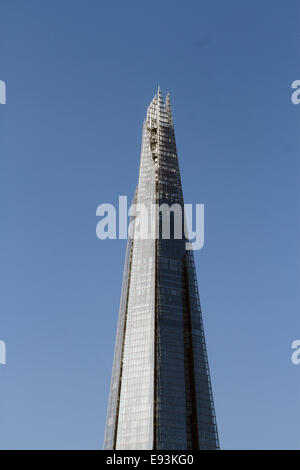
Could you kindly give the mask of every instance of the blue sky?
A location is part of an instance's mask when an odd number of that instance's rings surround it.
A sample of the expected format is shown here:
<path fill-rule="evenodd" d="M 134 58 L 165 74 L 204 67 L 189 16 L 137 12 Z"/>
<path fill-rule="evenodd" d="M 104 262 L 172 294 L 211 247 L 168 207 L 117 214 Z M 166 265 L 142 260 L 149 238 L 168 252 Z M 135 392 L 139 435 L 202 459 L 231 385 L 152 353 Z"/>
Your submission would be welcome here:
<path fill-rule="evenodd" d="M 300 337 L 299 318 L 299 107 L 291 104 L 291 82 L 300 78 L 299 45 L 299 1 L 264 0 L 256 1 L 220 0 L 182 1 L 66 1 L 1 1 L 0 55 L 1 59 L 0 78 L 7 83 L 7 104 L 0 107 L 0 161 L 1 255 L 0 338 L 7 344 L 7 365 L 0 365 L 0 446 L 4 449 L 94 449 L 102 446 L 126 241 L 116 240 L 101 241 L 96 238 L 96 207 L 103 202 L 116 203 L 120 194 L 131 198 L 137 183 L 142 121 L 159 82 L 164 93 L 170 89 L 185 199 L 187 203 L 205 203 L 205 247 L 195 255 L 221 445 L 224 449 L 300 449 L 299 416 L 300 366 L 291 365 L 291 342 Z"/>

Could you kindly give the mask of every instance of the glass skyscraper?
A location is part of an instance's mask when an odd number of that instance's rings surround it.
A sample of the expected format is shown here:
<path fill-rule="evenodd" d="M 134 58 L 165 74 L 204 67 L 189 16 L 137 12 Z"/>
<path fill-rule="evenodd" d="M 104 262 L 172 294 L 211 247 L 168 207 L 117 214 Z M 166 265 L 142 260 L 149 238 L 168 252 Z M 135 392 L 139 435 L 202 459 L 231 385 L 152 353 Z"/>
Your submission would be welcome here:
<path fill-rule="evenodd" d="M 162 237 L 162 213 L 155 217 L 157 237 L 134 237 L 139 228 L 133 213 L 131 223 L 134 235 L 128 238 L 116 341 L 104 443 L 104 449 L 137 449 L 164 450 L 218 449 L 219 445 L 207 356 L 198 289 L 192 250 L 187 250 L 185 236 L 176 239 L 174 218 L 170 217 L 170 238 Z M 183 211 L 184 205 L 169 94 L 164 103 L 160 88 L 150 104 L 144 121 L 139 178 L 134 200 L 137 208 L 142 204 L 149 209 L 149 215 L 154 204 L 180 205 Z M 182 216 L 182 228 L 185 221 Z"/>

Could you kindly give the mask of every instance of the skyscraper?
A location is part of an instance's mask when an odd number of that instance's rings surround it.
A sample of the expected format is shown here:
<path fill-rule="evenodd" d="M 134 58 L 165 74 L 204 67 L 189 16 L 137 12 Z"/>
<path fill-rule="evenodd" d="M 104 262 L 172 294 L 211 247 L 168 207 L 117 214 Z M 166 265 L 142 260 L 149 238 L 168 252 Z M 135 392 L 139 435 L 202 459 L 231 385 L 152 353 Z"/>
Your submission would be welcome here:
<path fill-rule="evenodd" d="M 104 449 L 175 449 L 179 450 L 200 449 L 218 449 L 219 445 L 198 290 L 192 250 L 187 249 L 185 236 L 176 239 L 174 218 L 170 218 L 170 238 L 162 237 L 162 213 L 156 219 L 158 237 L 132 237 L 128 238 L 110 392 L 104 443 Z M 150 209 L 154 204 L 171 206 L 178 203 L 183 210 L 184 206 L 169 94 L 164 102 L 159 88 L 149 107 L 144 121 L 139 178 L 134 200 L 137 208 L 140 203 Z M 140 229 L 133 214 L 133 235 Z"/>

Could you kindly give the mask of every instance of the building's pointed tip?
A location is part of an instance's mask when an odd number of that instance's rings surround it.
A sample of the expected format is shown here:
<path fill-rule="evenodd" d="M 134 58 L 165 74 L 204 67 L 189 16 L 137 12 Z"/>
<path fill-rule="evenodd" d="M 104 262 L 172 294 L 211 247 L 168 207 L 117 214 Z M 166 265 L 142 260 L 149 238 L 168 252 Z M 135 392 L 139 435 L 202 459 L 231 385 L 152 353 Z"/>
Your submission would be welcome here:
<path fill-rule="evenodd" d="M 163 96 L 159 85 L 158 84 L 157 95 L 157 102 L 159 106 L 163 105 L 164 103 Z"/>
<path fill-rule="evenodd" d="M 166 97 L 165 104 L 166 102 L 166 110 L 169 117 L 170 123 L 173 124 L 173 119 L 171 107 L 170 97 L 170 93 L 168 90 Z"/>

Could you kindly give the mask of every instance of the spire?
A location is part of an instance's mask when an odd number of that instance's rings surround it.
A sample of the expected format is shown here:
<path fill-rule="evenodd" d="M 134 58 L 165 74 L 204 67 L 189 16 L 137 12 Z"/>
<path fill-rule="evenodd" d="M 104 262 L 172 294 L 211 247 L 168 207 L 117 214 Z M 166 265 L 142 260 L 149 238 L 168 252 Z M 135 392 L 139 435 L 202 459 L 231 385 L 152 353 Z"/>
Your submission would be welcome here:
<path fill-rule="evenodd" d="M 166 111 L 168 115 L 171 125 L 173 125 L 173 119 L 171 107 L 170 97 L 170 93 L 168 92 L 166 96 L 165 105 Z"/>
<path fill-rule="evenodd" d="M 158 84 L 157 95 L 157 105 L 156 109 L 157 119 L 158 123 L 160 120 L 160 110 L 163 105 L 164 105 L 163 100 L 163 98 L 161 90 L 159 85 Z"/>
<path fill-rule="evenodd" d="M 146 121 L 148 126 L 153 120 L 157 123 L 164 123 L 164 125 L 168 125 L 166 123 L 172 127 L 173 127 L 173 120 L 171 108 L 170 97 L 169 91 L 166 97 L 165 102 L 164 101 L 161 89 L 159 85 L 158 85 L 156 94 L 154 96 L 147 110 L 147 116 Z"/>
<path fill-rule="evenodd" d="M 161 89 L 159 84 L 158 83 L 157 92 L 157 96 L 162 95 Z"/>
<path fill-rule="evenodd" d="M 158 84 L 157 94 L 158 106 L 164 105 L 163 104 L 163 98 L 161 90 L 159 85 Z"/>
<path fill-rule="evenodd" d="M 162 212 L 162 226 L 157 218 L 158 212 L 152 210 L 163 203 L 170 209 L 176 205 L 183 209 L 184 205 L 174 132 L 171 122 L 171 111 L 169 95 L 164 104 L 159 87 L 148 108 L 146 124 L 143 134 L 139 179 L 135 200 L 145 208 L 147 217 L 135 217 L 134 210 L 131 215 L 120 306 L 104 446 L 106 450 L 146 449 L 151 450 L 184 449 L 188 450 L 205 449 L 218 449 L 219 445 L 200 303 L 193 254 L 185 233 L 176 237 L 177 227 L 184 225 L 184 210 L 174 214 L 174 221 L 164 221 Z M 169 228 L 169 237 L 164 236 L 164 226 Z M 171 286 L 177 289 L 169 291 Z"/>

